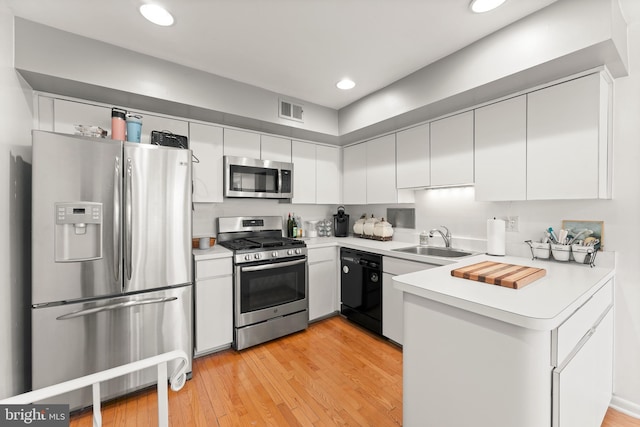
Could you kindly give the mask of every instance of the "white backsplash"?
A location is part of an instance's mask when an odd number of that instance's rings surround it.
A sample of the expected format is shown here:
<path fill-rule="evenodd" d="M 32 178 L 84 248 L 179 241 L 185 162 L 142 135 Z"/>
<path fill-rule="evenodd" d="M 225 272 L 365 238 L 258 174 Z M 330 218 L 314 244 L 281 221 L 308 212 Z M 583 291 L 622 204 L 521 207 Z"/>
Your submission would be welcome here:
<path fill-rule="evenodd" d="M 300 217 L 302 221 L 332 218 L 337 211 L 337 205 L 302 205 L 287 203 L 281 203 L 277 200 L 251 199 L 225 199 L 225 203 L 198 203 L 194 204 L 193 218 L 193 237 L 217 236 L 216 218 L 228 216 L 262 216 L 266 215 L 281 216 L 285 221 L 289 213 Z"/>
<path fill-rule="evenodd" d="M 529 247 L 524 241 L 541 239 L 544 230 L 550 227 L 559 230 L 563 220 L 600 220 L 605 222 L 604 250 L 611 251 L 616 250 L 613 236 L 621 231 L 620 226 L 612 216 L 615 212 L 611 207 L 611 201 L 603 200 L 567 200 L 500 202 L 475 202 L 474 187 L 462 187 L 425 190 L 415 190 L 415 204 L 391 205 L 349 205 L 345 207 L 350 216 L 351 226 L 364 212 L 369 218 L 372 214 L 378 217 L 386 217 L 386 207 L 415 207 L 416 229 L 396 229 L 394 235 L 394 240 L 418 243 L 419 232 L 443 225 L 450 229 L 453 239 L 453 246 L 482 252 L 486 250 L 487 219 L 495 217 L 504 219 L 509 216 L 519 216 L 518 232 L 506 232 L 506 251 L 508 255 L 527 257 L 531 255 Z M 442 241 L 437 235 L 433 240 L 434 245 L 443 245 Z"/>

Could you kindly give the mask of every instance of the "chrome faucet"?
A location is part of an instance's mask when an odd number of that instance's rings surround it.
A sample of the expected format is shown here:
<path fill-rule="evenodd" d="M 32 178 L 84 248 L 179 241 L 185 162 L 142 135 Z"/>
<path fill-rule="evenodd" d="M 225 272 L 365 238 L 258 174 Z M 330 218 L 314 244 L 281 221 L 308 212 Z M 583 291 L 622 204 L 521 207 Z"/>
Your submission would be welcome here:
<path fill-rule="evenodd" d="M 446 226 L 440 226 L 440 228 L 443 228 L 446 232 L 446 234 L 444 233 L 438 228 L 431 229 L 429 232 L 429 237 L 432 238 L 434 237 L 433 233 L 435 232 L 439 233 L 442 237 L 444 241 L 445 245 L 445 247 L 449 248 L 451 243 L 451 234 L 449 230 Z"/>

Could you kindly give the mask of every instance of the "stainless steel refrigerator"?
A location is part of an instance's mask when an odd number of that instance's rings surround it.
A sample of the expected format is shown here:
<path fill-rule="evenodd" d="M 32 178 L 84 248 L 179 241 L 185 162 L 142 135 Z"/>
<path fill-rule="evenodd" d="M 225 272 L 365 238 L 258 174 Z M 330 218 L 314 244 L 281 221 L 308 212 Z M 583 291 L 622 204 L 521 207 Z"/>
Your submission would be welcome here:
<path fill-rule="evenodd" d="M 191 172 L 191 150 L 35 131 L 33 135 L 32 244 L 32 388 L 36 389 L 176 349 L 192 354 Z M 102 397 L 107 399 L 154 383 L 157 370 L 149 369 L 101 384 Z M 53 399 L 49 403 L 69 403 L 72 410 L 91 404 L 91 388 Z M 175 362 L 169 365 L 169 375 L 176 366 Z"/>

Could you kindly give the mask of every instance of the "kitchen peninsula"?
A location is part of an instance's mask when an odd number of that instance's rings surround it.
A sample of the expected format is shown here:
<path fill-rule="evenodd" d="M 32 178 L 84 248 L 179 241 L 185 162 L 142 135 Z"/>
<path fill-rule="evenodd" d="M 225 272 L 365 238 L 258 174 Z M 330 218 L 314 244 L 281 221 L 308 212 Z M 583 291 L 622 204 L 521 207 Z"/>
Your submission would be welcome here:
<path fill-rule="evenodd" d="M 451 269 L 497 258 L 482 255 L 468 258 L 456 264 L 394 277 L 395 287 L 404 292 L 403 405 L 405 426 L 431 425 L 518 426 L 600 426 L 612 394 L 613 318 L 613 269 L 574 264 L 533 260 L 508 256 L 499 258 L 500 262 L 546 269 L 547 275 L 520 289 L 511 289 L 451 276 Z"/>

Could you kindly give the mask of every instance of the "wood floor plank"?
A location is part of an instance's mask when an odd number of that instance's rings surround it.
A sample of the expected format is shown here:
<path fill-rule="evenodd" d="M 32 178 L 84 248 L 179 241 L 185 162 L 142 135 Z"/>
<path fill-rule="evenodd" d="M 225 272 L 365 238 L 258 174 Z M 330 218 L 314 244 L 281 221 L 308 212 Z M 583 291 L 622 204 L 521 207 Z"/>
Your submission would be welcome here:
<path fill-rule="evenodd" d="M 171 427 L 302 426 L 359 426 L 394 427 L 402 425 L 402 352 L 400 348 L 354 325 L 341 317 L 335 317 L 311 324 L 308 330 L 241 351 L 227 350 L 193 360 L 193 378 L 178 392 L 169 391 L 169 414 Z M 157 395 L 155 387 L 103 404 L 103 427 L 157 426 Z M 640 427 L 639 420 L 609 409 L 601 427 Z M 70 427 L 92 427 L 91 411 L 72 415 Z"/>

